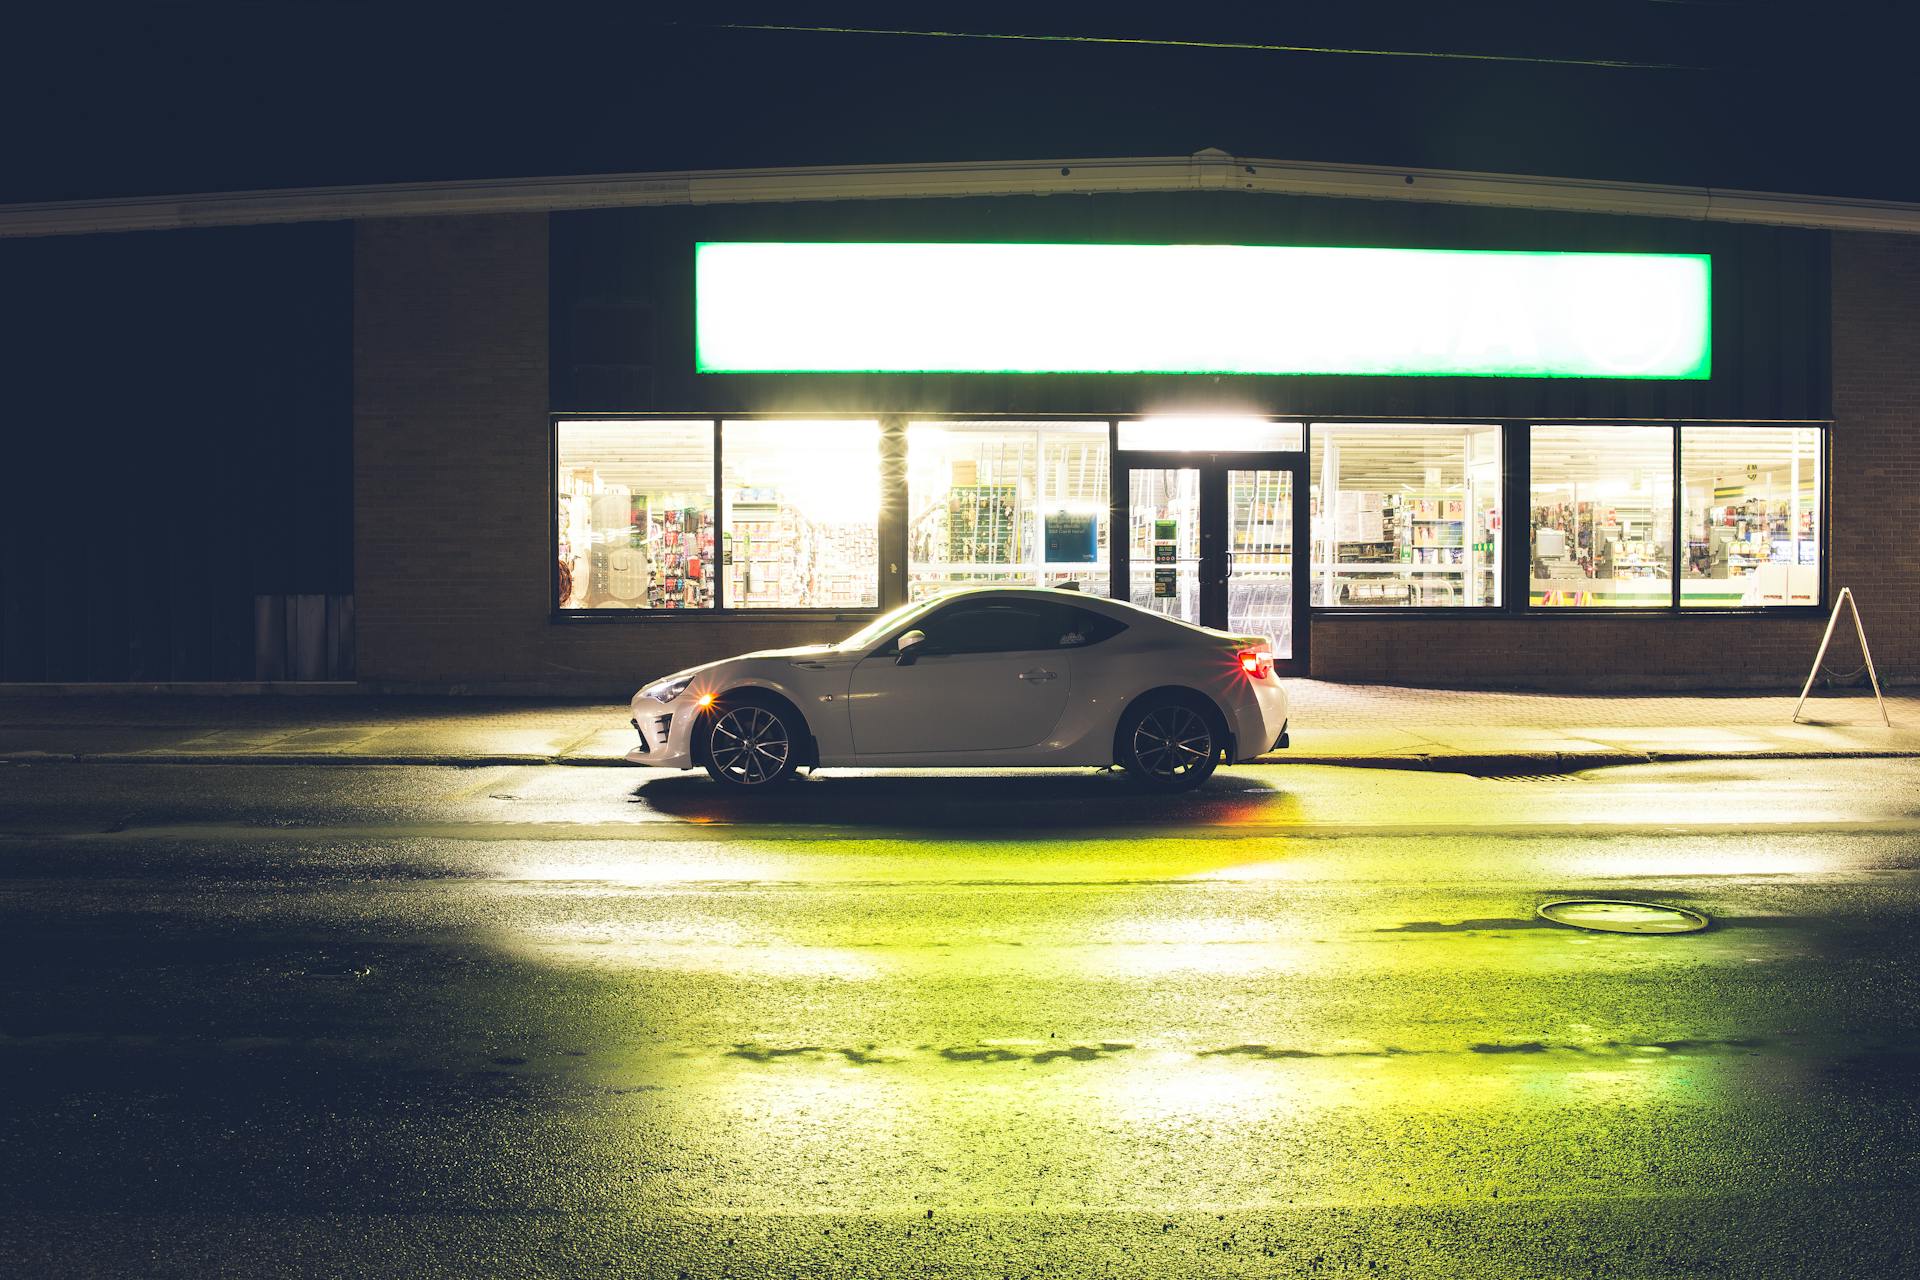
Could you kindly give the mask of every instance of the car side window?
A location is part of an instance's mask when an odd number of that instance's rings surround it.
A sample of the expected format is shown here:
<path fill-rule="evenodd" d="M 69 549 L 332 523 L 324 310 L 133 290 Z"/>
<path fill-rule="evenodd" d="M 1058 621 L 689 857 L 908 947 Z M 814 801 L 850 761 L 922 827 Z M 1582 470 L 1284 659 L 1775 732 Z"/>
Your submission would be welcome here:
<path fill-rule="evenodd" d="M 919 650 L 924 655 L 1040 651 L 1088 647 L 1125 631 L 1126 624 L 1095 611 L 1038 600 L 957 603 L 930 615 L 918 624 L 928 637 Z"/>
<path fill-rule="evenodd" d="M 920 626 L 927 638 L 921 647 L 923 654 L 968 654 L 1027 651 L 1054 648 L 1054 638 L 1048 635 L 1041 609 L 1024 603 L 995 602 L 957 604 L 931 615 Z"/>

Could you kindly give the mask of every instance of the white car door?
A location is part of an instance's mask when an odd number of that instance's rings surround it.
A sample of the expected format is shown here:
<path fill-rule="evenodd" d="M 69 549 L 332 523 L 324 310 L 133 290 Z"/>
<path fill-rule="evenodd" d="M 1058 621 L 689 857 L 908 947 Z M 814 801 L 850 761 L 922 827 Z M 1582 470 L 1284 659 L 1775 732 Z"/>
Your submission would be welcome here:
<path fill-rule="evenodd" d="M 910 650 L 905 664 L 891 642 L 861 661 L 852 674 L 848 699 L 856 754 L 863 757 L 916 753 L 957 753 L 1027 748 L 1044 740 L 1063 716 L 1071 684 L 1067 650 L 1059 647 L 1054 610 L 1043 603 L 989 598 L 956 602 L 914 624 L 928 638 Z"/>

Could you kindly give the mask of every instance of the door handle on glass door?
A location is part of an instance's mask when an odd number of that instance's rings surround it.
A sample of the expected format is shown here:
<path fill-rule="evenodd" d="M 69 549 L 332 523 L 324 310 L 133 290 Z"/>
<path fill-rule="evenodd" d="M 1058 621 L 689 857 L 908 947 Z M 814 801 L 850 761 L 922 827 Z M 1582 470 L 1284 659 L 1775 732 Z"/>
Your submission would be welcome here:
<path fill-rule="evenodd" d="M 1041 682 L 1052 680 L 1056 678 L 1056 673 L 1050 670 L 1036 669 L 1019 674 L 1018 678 L 1024 681 Z"/>

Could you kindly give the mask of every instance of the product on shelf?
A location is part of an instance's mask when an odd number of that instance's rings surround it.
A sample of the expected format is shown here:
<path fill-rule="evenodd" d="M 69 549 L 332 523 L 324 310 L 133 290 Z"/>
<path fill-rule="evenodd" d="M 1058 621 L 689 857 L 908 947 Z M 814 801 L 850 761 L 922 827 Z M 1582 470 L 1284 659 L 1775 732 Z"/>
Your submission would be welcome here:
<path fill-rule="evenodd" d="M 712 584 L 704 566 L 712 559 L 713 515 L 678 495 L 635 492 L 622 485 L 605 483 L 593 468 L 582 468 L 562 478 L 558 501 L 560 576 L 559 606 L 565 608 L 685 609 L 712 606 Z"/>
<path fill-rule="evenodd" d="M 947 504 L 947 558 L 950 563 L 969 564 L 1007 564 L 1017 560 L 1018 536 L 1018 507 L 1016 486 L 1008 484 L 990 485 L 955 485 L 950 491 Z"/>
<path fill-rule="evenodd" d="M 815 523 L 769 490 L 742 490 L 731 501 L 724 559 L 728 567 L 726 599 L 727 607 L 824 608 L 868 608 L 876 602 L 877 533 L 873 523 Z"/>

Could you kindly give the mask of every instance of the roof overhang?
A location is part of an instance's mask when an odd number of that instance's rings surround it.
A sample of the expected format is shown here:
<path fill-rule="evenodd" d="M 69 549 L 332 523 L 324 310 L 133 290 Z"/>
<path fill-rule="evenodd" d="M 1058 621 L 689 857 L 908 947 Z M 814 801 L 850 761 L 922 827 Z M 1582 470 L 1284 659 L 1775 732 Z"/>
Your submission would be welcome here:
<path fill-rule="evenodd" d="M 1209 148 L 1191 156 L 734 169 L 271 190 L 156 197 L 0 205 L 0 237 L 26 237 L 414 216 L 522 213 L 605 208 L 832 201 L 1204 191 L 1417 202 L 1920 235 L 1920 204 L 1596 180 L 1243 158 Z"/>

